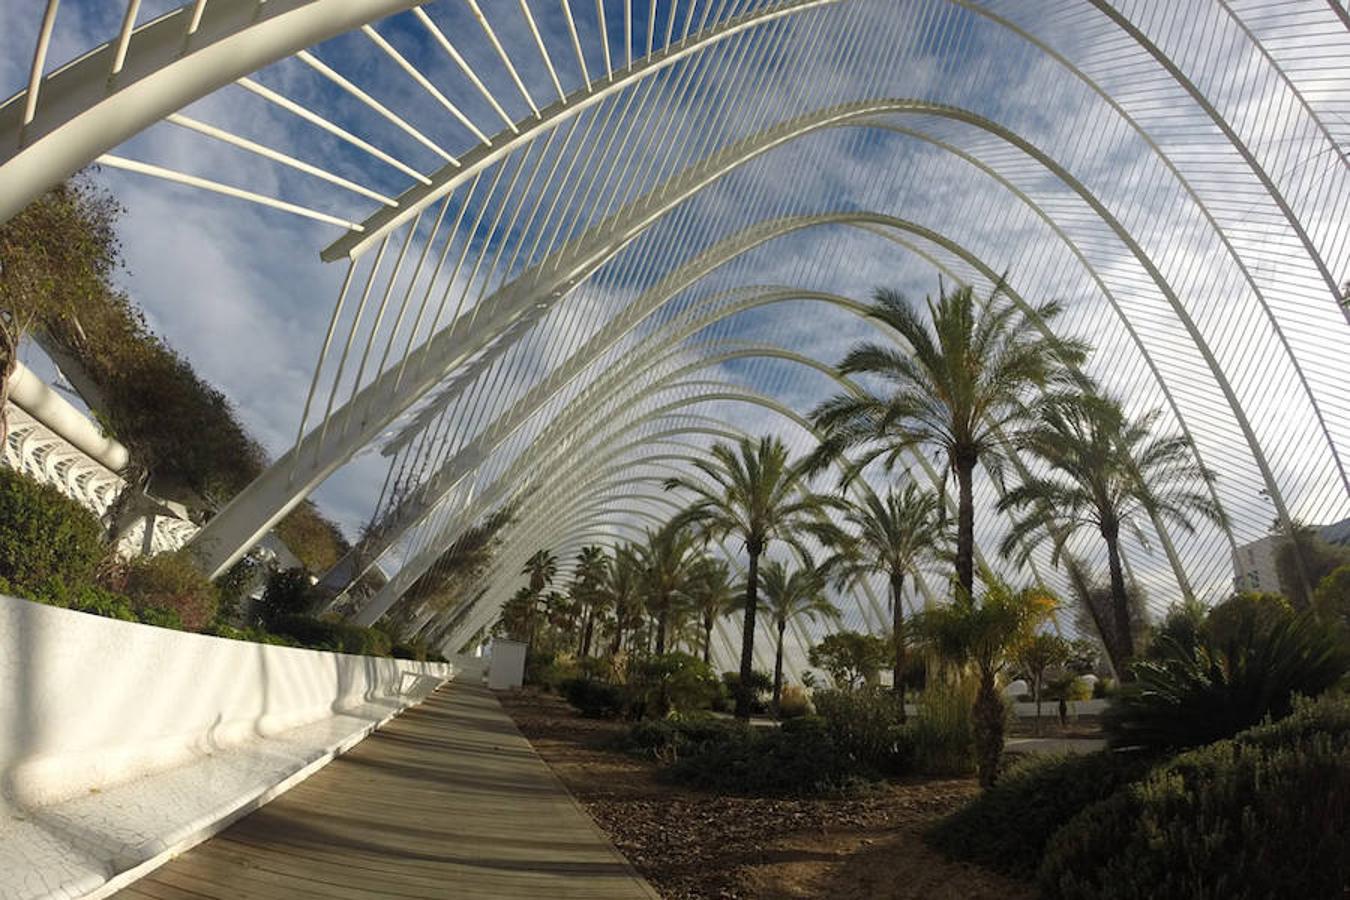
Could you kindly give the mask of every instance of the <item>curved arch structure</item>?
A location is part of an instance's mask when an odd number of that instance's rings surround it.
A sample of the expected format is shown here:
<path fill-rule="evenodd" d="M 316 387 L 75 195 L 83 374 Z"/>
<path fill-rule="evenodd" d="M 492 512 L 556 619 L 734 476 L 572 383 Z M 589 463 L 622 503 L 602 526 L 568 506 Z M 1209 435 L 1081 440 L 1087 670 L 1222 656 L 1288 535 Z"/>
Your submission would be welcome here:
<path fill-rule="evenodd" d="M 314 328 L 319 357 L 292 448 L 208 523 L 193 543 L 211 574 L 220 574 L 302 500 L 339 472 L 370 478 L 369 448 L 388 472 L 365 492 L 367 537 L 323 582 L 336 597 L 379 566 L 385 582 L 342 607 L 366 623 L 386 614 L 468 526 L 508 504 L 519 512 L 473 599 L 409 614 L 412 631 L 455 648 L 494 619 L 527 556 L 542 545 L 570 555 L 587 541 L 622 543 L 669 514 L 670 498 L 651 493 L 648 473 L 685 470 L 711 442 L 772 428 L 801 453 L 814 441 L 804 413 L 830 393 L 854 387 L 829 369 L 853 340 L 877 336 L 862 304 L 877 283 L 930 293 L 939 278 L 987 292 L 1003 278 L 1016 303 L 1062 298 L 1068 311 L 1052 327 L 1098 346 L 1085 371 L 1134 410 L 1160 409 L 1159 427 L 1190 438 L 1197 460 L 1219 475 L 1209 496 L 1228 513 L 1227 527 L 1152 530 L 1161 553 L 1130 540 L 1125 563 L 1155 604 L 1224 592 L 1269 524 L 1327 523 L 1350 516 L 1350 388 L 1343 376 L 1350 331 L 1350 123 L 1341 88 L 1350 85 L 1350 33 L 1337 3 L 1292 0 L 1273 10 L 1245 0 L 1204 0 L 1157 12 L 1106 0 L 747 0 L 731 3 L 613 2 L 594 11 L 530 3 L 492 5 L 396 0 L 194 0 L 148 24 L 129 14 L 104 43 L 53 71 L 46 58 L 63 21 L 51 1 L 31 26 L 37 46 L 27 84 L 0 108 L 0 219 L 88 162 L 166 180 L 166 199 L 204 190 L 233 215 L 251 200 L 269 217 L 296 214 L 343 229 L 310 233 L 314 250 L 346 271 L 337 297 Z M 253 169 L 178 171 L 130 156 L 154 151 L 159 121 L 209 159 L 248 158 Z M 1002 485 L 980 478 L 978 545 L 995 547 L 1008 526 L 994 511 Z M 881 628 L 886 619 L 870 584 L 850 614 L 854 627 Z M 213 92 L 256 114 L 246 128 L 204 121 L 226 108 Z M 1099 548 L 1077 539 L 1070 548 L 1089 570 L 1102 566 Z M 1033 555 L 1029 578 L 1061 579 L 1046 558 Z M 936 479 L 929 460 L 916 456 L 914 477 Z M 926 582 L 911 602 L 941 600 Z"/>

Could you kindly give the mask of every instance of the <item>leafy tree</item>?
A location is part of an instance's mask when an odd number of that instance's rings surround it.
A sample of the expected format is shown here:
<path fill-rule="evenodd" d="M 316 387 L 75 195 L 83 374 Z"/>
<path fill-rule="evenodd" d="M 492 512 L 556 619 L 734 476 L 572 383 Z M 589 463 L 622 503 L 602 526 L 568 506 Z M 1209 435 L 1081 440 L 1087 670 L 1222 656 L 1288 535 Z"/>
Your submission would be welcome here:
<path fill-rule="evenodd" d="M 1286 594 L 1296 609 L 1303 610 L 1309 607 L 1313 591 L 1324 578 L 1339 567 L 1350 564 L 1350 548 L 1331 544 L 1321 538 L 1316 529 L 1296 521 L 1286 530 L 1277 520 L 1274 531 L 1283 536 L 1275 550 L 1275 565 L 1282 592 Z"/>
<path fill-rule="evenodd" d="M 258 609 L 262 624 L 266 628 L 271 629 L 284 618 L 308 615 L 312 610 L 315 596 L 309 573 L 305 569 L 297 567 L 270 573 Z"/>
<path fill-rule="evenodd" d="M 759 581 L 758 570 L 760 557 L 774 540 L 783 541 L 808 556 L 799 539 L 807 533 L 820 533 L 827 523 L 826 509 L 839 507 L 839 501 L 810 492 L 797 466 L 789 465 L 786 448 L 779 438 L 766 436 L 755 442 L 746 437 L 735 447 L 719 442 L 711 449 L 712 460 L 699 460 L 695 465 L 712 481 L 712 486 L 685 476 L 666 480 L 665 490 L 681 489 L 695 495 L 694 504 L 674 519 L 672 527 L 693 526 L 707 538 L 739 536 L 744 542 L 748 558 L 741 657 L 742 686 L 747 683 L 753 666 L 753 650 Z M 751 699 L 743 687 L 736 700 L 736 717 L 749 719 Z"/>
<path fill-rule="evenodd" d="M 1035 391 L 1069 381 L 1067 367 L 1085 359 L 1085 344 L 1050 336 L 1045 329 L 1062 311 L 1054 301 L 1030 309 L 1013 303 L 1001 282 L 982 305 L 970 287 L 940 291 L 937 301 L 927 300 L 928 320 L 898 292 L 877 289 L 867 315 L 897 332 L 907 346 L 866 342 L 856 345 L 837 366 L 842 375 L 871 375 L 889 390 L 839 394 L 818 407 L 811 416 L 826 436 L 811 463 L 817 469 L 853 448 L 866 448 L 851 468 L 856 472 L 877 459 L 892 468 L 904 452 L 927 448 L 939 452 L 945 460 L 943 484 L 954 475 L 959 492 L 955 564 L 957 589 L 970 596 L 974 587 L 974 471 L 978 462 L 999 471 L 1010 437 L 1030 420 L 1028 397 Z"/>
<path fill-rule="evenodd" d="M 917 572 L 921 564 L 939 554 L 946 541 L 946 530 L 940 522 L 939 499 L 934 493 L 920 489 L 912 480 L 906 480 L 902 491 L 889 490 L 883 499 L 868 490 L 861 503 L 851 504 L 845 513 L 845 520 L 856 529 L 856 533 L 841 534 L 835 562 L 841 583 L 855 581 L 873 573 L 882 573 L 888 578 L 892 616 L 892 633 L 894 644 L 893 687 L 899 698 L 900 718 L 904 720 L 906 656 L 907 652 L 903 600 L 903 589 L 906 576 Z"/>
<path fill-rule="evenodd" d="M 973 713 L 977 764 L 981 785 L 989 788 L 996 781 L 998 763 L 1003 750 L 1005 708 L 997 689 L 997 678 L 1056 606 L 1055 599 L 1041 587 L 1016 590 L 1001 581 L 990 579 L 979 599 L 959 592 L 950 604 L 924 611 L 919 618 L 919 629 L 940 656 L 958 665 L 969 666 L 975 670 L 978 686 Z"/>
<path fill-rule="evenodd" d="M 737 599 L 734 592 L 729 564 L 725 560 L 703 555 L 694 565 L 687 589 L 692 610 L 698 618 L 702 642 L 702 658 L 705 663 L 710 663 L 711 634 L 716 621 L 737 608 Z"/>
<path fill-rule="evenodd" d="M 771 708 L 775 716 L 779 714 L 783 682 L 783 650 L 785 631 L 788 624 L 801 617 L 813 621 L 839 619 L 839 610 L 826 597 L 826 578 L 819 569 L 806 565 L 789 571 L 782 562 L 774 560 L 767 563 L 760 574 L 765 607 L 776 631 L 775 662 Z"/>
<path fill-rule="evenodd" d="M 1070 538 L 1081 529 L 1092 529 L 1102 538 L 1107 551 L 1112 601 L 1110 626 L 1101 632 L 1116 671 L 1124 676 L 1135 653 L 1129 596 L 1120 553 L 1121 529 L 1129 529 L 1145 547 L 1149 545 L 1144 521 L 1166 522 L 1188 533 L 1195 531 L 1195 516 L 1222 525 L 1225 516 L 1205 488 L 1216 477 L 1197 462 L 1190 442 L 1180 435 L 1154 435 L 1158 410 L 1131 420 L 1110 398 L 1091 394 L 1056 397 L 1040 404 L 1038 422 L 1018 435 L 1017 446 L 1046 465 L 1043 475 L 1024 474 L 1021 483 L 1004 493 L 997 507 L 1018 516 L 999 548 L 1005 559 L 1017 553 L 1022 563 L 1048 538 L 1053 545 L 1051 561 L 1057 566 Z"/>
<path fill-rule="evenodd" d="M 822 669 L 827 673 L 838 688 L 852 690 L 867 684 L 875 683 L 880 669 L 888 660 L 891 655 L 891 642 L 876 636 L 850 631 L 842 631 L 828 635 L 808 651 L 808 660 L 812 666 Z"/>
<path fill-rule="evenodd" d="M 1313 608 L 1323 621 L 1336 624 L 1343 628 L 1350 626 L 1350 563 L 1339 567 L 1324 577 L 1320 582 L 1313 596 Z"/>
<path fill-rule="evenodd" d="M 1047 670 L 1068 663 L 1072 650 L 1069 642 L 1055 634 L 1041 633 L 1033 636 L 1017 650 L 1016 657 L 1018 663 L 1031 679 L 1034 700 L 1036 704 L 1035 732 L 1039 735 L 1041 726 L 1041 713 L 1042 691 Z"/>
<path fill-rule="evenodd" d="M 683 522 L 675 521 L 656 531 L 649 531 L 646 544 L 636 547 L 641 566 L 643 591 L 647 612 L 656 619 L 655 651 L 658 655 L 665 654 L 671 617 L 680 602 L 685 599 L 685 591 L 689 583 L 697 556 L 695 549 L 696 536 Z"/>

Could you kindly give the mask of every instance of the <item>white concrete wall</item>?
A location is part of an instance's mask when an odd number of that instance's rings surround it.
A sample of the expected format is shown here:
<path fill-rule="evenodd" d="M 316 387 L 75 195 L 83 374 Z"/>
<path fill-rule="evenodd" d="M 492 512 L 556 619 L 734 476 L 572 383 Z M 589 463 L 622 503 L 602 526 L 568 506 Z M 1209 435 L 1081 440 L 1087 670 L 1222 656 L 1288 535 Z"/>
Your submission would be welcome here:
<path fill-rule="evenodd" d="M 23 806 L 52 804 L 362 706 L 364 715 L 386 705 L 390 714 L 453 674 L 451 666 L 246 643 L 123 622 L 0 596 L 0 793 Z"/>

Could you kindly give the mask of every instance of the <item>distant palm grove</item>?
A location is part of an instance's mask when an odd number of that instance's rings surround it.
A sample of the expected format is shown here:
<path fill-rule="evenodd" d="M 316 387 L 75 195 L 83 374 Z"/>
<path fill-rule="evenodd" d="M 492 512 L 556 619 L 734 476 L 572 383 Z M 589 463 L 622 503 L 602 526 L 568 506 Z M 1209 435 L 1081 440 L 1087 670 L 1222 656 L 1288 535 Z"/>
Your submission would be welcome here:
<path fill-rule="evenodd" d="M 896 340 L 857 343 L 836 366 L 857 387 L 820 403 L 810 414 L 819 445 L 795 460 L 775 435 L 716 444 L 690 474 L 663 481 L 681 510 L 641 541 L 610 548 L 588 546 L 572 561 L 570 582 L 558 584 L 559 560 L 542 548 L 524 566 L 525 583 L 506 606 L 494 633 L 530 643 L 530 678 L 556 685 L 591 714 L 669 717 L 724 706 L 742 721 L 762 713 L 784 721 L 816 710 L 837 724 L 839 703 L 890 703 L 882 717 L 898 729 L 880 743 L 936 741 L 947 749 L 915 752 L 973 768 L 986 787 L 999 779 L 1008 716 L 1006 690 L 1015 679 L 1036 704 L 1039 731 L 1041 703 L 1111 695 L 1107 727 L 1119 746 L 1186 747 L 1226 738 L 1344 680 L 1350 569 L 1338 551 L 1300 580 L 1317 586 L 1299 598 L 1238 593 L 1207 609 L 1190 595 L 1175 597 L 1166 621 L 1150 623 L 1121 551 L 1123 535 L 1149 548 L 1149 530 L 1189 532 L 1226 523 L 1212 488 L 1217 476 L 1200 464 L 1187 438 L 1159 430 L 1157 411 L 1133 409 L 1101 391 L 1084 370 L 1092 348 L 1053 331 L 1062 307 L 1015 302 L 1000 285 L 986 298 L 963 286 L 916 305 L 889 289 L 876 291 L 866 314 Z M 995 511 L 1008 518 L 997 553 L 1018 580 L 1008 583 L 976 549 L 976 467 L 988 473 L 998 489 Z M 841 630 L 838 598 L 870 591 L 878 579 L 886 588 L 890 622 L 875 635 Z M 719 677 L 710 667 L 714 633 L 725 620 L 736 627 L 739 666 Z M 814 634 L 801 686 L 787 683 L 783 653 L 790 632 Z M 1302 566 L 1312 555 L 1305 534 L 1290 534 L 1280 552 Z M 1044 582 L 1047 562 L 1072 590 L 1061 598 Z M 1078 550 L 1097 541 L 1104 567 L 1097 572 Z M 923 608 L 906 613 L 905 587 L 917 585 Z M 756 652 L 772 660 L 772 672 L 756 668 Z"/>

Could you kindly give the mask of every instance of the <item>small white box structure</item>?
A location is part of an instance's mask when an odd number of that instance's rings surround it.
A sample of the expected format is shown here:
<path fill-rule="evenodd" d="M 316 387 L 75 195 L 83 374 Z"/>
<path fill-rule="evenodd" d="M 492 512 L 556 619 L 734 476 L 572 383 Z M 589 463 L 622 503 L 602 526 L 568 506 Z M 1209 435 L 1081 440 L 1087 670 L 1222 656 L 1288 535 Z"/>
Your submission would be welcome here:
<path fill-rule="evenodd" d="M 521 642 L 497 639 L 492 641 L 490 648 L 490 658 L 488 674 L 488 687 L 492 690 L 510 690 L 522 687 L 527 645 Z"/>

